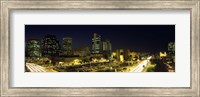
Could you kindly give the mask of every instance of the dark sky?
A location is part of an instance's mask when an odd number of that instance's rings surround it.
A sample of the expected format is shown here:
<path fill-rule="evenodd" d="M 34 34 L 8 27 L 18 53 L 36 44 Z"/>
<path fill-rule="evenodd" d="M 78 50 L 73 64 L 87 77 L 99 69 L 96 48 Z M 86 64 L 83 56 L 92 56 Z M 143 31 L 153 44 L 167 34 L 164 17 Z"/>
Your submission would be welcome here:
<path fill-rule="evenodd" d="M 175 42 L 175 25 L 25 25 L 25 38 L 26 42 L 27 40 L 32 38 L 41 39 L 47 34 L 56 35 L 61 45 L 62 43 L 62 38 L 65 37 L 71 37 L 73 42 L 72 43 L 72 47 L 74 48 L 87 46 L 91 48 L 92 43 L 92 39 L 93 33 L 97 33 L 98 34 L 102 37 L 106 39 L 109 39 L 112 44 L 112 46 L 113 50 L 118 49 L 131 49 L 132 51 L 153 52 L 167 50 L 167 46 L 168 42 Z"/>

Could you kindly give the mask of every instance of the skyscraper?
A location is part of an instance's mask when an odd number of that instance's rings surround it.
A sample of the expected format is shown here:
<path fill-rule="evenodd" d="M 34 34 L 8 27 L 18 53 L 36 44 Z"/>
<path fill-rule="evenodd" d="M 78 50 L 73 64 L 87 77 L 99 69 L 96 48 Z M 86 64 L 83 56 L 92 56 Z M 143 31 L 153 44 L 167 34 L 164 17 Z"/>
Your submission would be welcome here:
<path fill-rule="evenodd" d="M 102 49 L 101 42 L 101 36 L 95 33 L 94 34 L 92 40 L 92 53 L 101 53 L 102 52 L 101 47 Z"/>
<path fill-rule="evenodd" d="M 112 49 L 111 48 L 111 44 L 109 40 L 103 40 L 101 46 L 102 44 L 102 48 L 101 48 L 103 55 L 103 57 L 107 59 L 111 59 L 111 53 Z"/>
<path fill-rule="evenodd" d="M 59 50 L 59 42 L 56 37 L 55 35 L 49 35 L 49 34 L 45 36 L 42 41 L 42 55 L 45 57 L 53 57 L 58 56 Z"/>
<path fill-rule="evenodd" d="M 63 38 L 63 42 L 61 51 L 63 56 L 69 56 L 73 54 L 72 49 L 72 38 L 68 37 L 64 37 L 66 38 Z"/>
<path fill-rule="evenodd" d="M 175 43 L 174 42 L 170 42 L 169 44 L 168 42 L 168 52 L 169 56 L 175 56 Z"/>
<path fill-rule="evenodd" d="M 25 49 L 26 52 L 25 53 L 26 55 L 24 56 L 29 57 L 41 57 L 41 50 L 40 41 L 36 39 L 31 39 L 29 40 L 28 40 L 26 44 Z"/>
<path fill-rule="evenodd" d="M 102 41 L 102 51 L 111 51 L 112 50 L 112 46 L 110 41 L 109 40 L 106 40 Z"/>

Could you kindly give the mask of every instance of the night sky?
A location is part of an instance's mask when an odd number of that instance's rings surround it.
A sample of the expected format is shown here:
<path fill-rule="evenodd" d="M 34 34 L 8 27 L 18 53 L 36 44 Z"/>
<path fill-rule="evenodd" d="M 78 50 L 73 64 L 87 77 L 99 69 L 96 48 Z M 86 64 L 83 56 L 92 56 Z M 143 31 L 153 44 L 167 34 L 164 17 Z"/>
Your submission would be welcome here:
<path fill-rule="evenodd" d="M 32 39 L 42 39 L 47 34 L 56 35 L 61 45 L 62 43 L 62 38 L 67 37 L 71 37 L 72 39 L 72 48 L 83 47 L 90 47 L 91 50 L 93 33 L 97 33 L 97 34 L 101 35 L 101 37 L 105 39 L 109 39 L 112 45 L 112 49 L 114 50 L 119 49 L 130 49 L 131 51 L 148 52 L 152 52 L 165 51 L 167 50 L 167 46 L 169 42 L 175 42 L 175 25 L 25 25 L 25 40 Z"/>

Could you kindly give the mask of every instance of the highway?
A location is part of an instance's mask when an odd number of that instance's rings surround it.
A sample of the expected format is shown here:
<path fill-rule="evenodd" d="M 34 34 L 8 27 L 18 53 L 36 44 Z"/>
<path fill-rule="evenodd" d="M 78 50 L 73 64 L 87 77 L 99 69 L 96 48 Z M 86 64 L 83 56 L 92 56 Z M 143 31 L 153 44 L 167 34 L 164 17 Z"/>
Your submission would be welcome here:
<path fill-rule="evenodd" d="M 145 60 L 143 61 L 133 69 L 129 72 L 142 72 L 142 71 L 144 68 L 144 66 L 145 68 L 151 58 L 153 57 L 151 56 L 149 57 Z"/>
<path fill-rule="evenodd" d="M 48 72 L 44 69 L 46 68 L 39 65 L 32 63 L 26 63 L 26 65 L 27 69 L 31 72 Z"/>
<path fill-rule="evenodd" d="M 26 63 L 26 68 L 31 72 L 49 72 L 45 69 L 46 68 L 39 65 L 32 63 Z M 129 71 L 132 72 L 142 72 L 142 71 L 146 65 L 147 65 L 149 61 L 152 57 L 151 56 L 149 57 L 145 60 L 144 59 L 141 63 L 131 70 Z M 78 65 L 81 66 L 88 66 L 93 65 L 91 66 L 97 65 L 101 63 L 108 63 L 106 62 L 95 62 L 97 63 L 86 64 Z"/>

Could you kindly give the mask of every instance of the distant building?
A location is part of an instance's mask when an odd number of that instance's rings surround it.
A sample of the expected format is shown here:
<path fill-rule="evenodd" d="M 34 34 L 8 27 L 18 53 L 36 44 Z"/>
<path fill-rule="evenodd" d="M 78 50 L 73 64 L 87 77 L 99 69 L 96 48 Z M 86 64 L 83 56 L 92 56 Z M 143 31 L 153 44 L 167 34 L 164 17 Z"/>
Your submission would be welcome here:
<path fill-rule="evenodd" d="M 112 50 L 112 46 L 110 41 L 109 40 L 106 40 L 102 41 L 102 51 L 111 51 Z"/>
<path fill-rule="evenodd" d="M 171 63 L 174 64 L 175 62 L 175 42 L 172 42 L 168 43 L 168 53 L 167 57 L 168 55 L 168 60 L 171 59 L 172 60 Z M 168 63 L 169 63 L 169 62 L 168 61 Z"/>
<path fill-rule="evenodd" d="M 122 49 L 117 49 L 116 52 L 116 56 L 118 61 L 123 62 L 124 62 L 124 50 Z"/>
<path fill-rule="evenodd" d="M 113 60 L 114 59 L 117 59 L 117 53 L 116 52 L 112 52 L 111 56 Z"/>
<path fill-rule="evenodd" d="M 170 42 L 168 45 L 168 55 L 171 56 L 175 56 L 175 42 Z"/>
<path fill-rule="evenodd" d="M 131 61 L 131 60 L 135 61 L 139 59 L 140 57 L 140 53 L 136 52 L 133 52 L 128 49 L 117 49 L 116 52 L 112 52 L 111 58 L 112 56 L 112 58 L 122 62 L 127 61 Z"/>
<path fill-rule="evenodd" d="M 127 49 L 125 50 L 124 51 L 124 60 L 129 60 L 130 56 L 130 51 L 131 50 Z"/>
<path fill-rule="evenodd" d="M 95 33 L 94 34 L 92 40 L 92 53 L 101 53 L 102 52 L 102 48 L 101 50 L 102 47 L 101 42 L 101 36 Z"/>
<path fill-rule="evenodd" d="M 138 52 L 130 52 L 129 57 L 130 59 L 136 61 L 137 59 L 138 61 L 140 57 L 140 53 Z"/>
<path fill-rule="evenodd" d="M 73 55 L 84 56 L 86 56 L 90 54 L 90 52 L 89 47 L 84 47 L 82 48 L 74 48 L 73 51 Z"/>
<path fill-rule="evenodd" d="M 92 53 L 96 54 L 94 53 L 98 54 L 96 53 L 104 53 L 104 55 L 109 56 L 111 55 L 112 47 L 111 42 L 108 40 L 101 39 L 103 38 L 99 35 L 95 33 L 94 34 L 92 40 Z"/>
<path fill-rule="evenodd" d="M 101 48 L 102 46 L 101 50 L 102 50 L 103 57 L 107 59 L 111 59 L 111 52 L 112 54 L 111 50 L 112 52 L 112 47 L 110 41 L 108 40 L 103 40 L 101 46 L 102 44 Z"/>
<path fill-rule="evenodd" d="M 140 55 L 140 53 L 134 52 L 132 52 L 128 49 L 117 49 L 116 52 L 112 52 L 112 57 L 116 59 L 121 62 L 133 60 L 139 59 Z"/>
<path fill-rule="evenodd" d="M 53 57 L 58 56 L 59 52 L 59 47 L 60 49 L 59 44 L 59 42 L 56 37 L 55 35 L 49 35 L 49 34 L 45 36 L 42 41 L 42 56 L 47 57 Z"/>
<path fill-rule="evenodd" d="M 27 41 L 25 48 L 25 53 L 26 55 L 24 56 L 29 57 L 41 57 L 41 50 L 40 41 L 36 39 L 31 39 Z"/>
<path fill-rule="evenodd" d="M 64 38 L 63 37 L 63 41 L 61 51 L 61 55 L 66 56 L 71 56 L 73 54 L 72 49 L 72 38 L 68 37 Z"/>
<path fill-rule="evenodd" d="M 167 53 L 165 52 L 160 52 L 160 58 L 166 57 L 167 55 Z"/>

